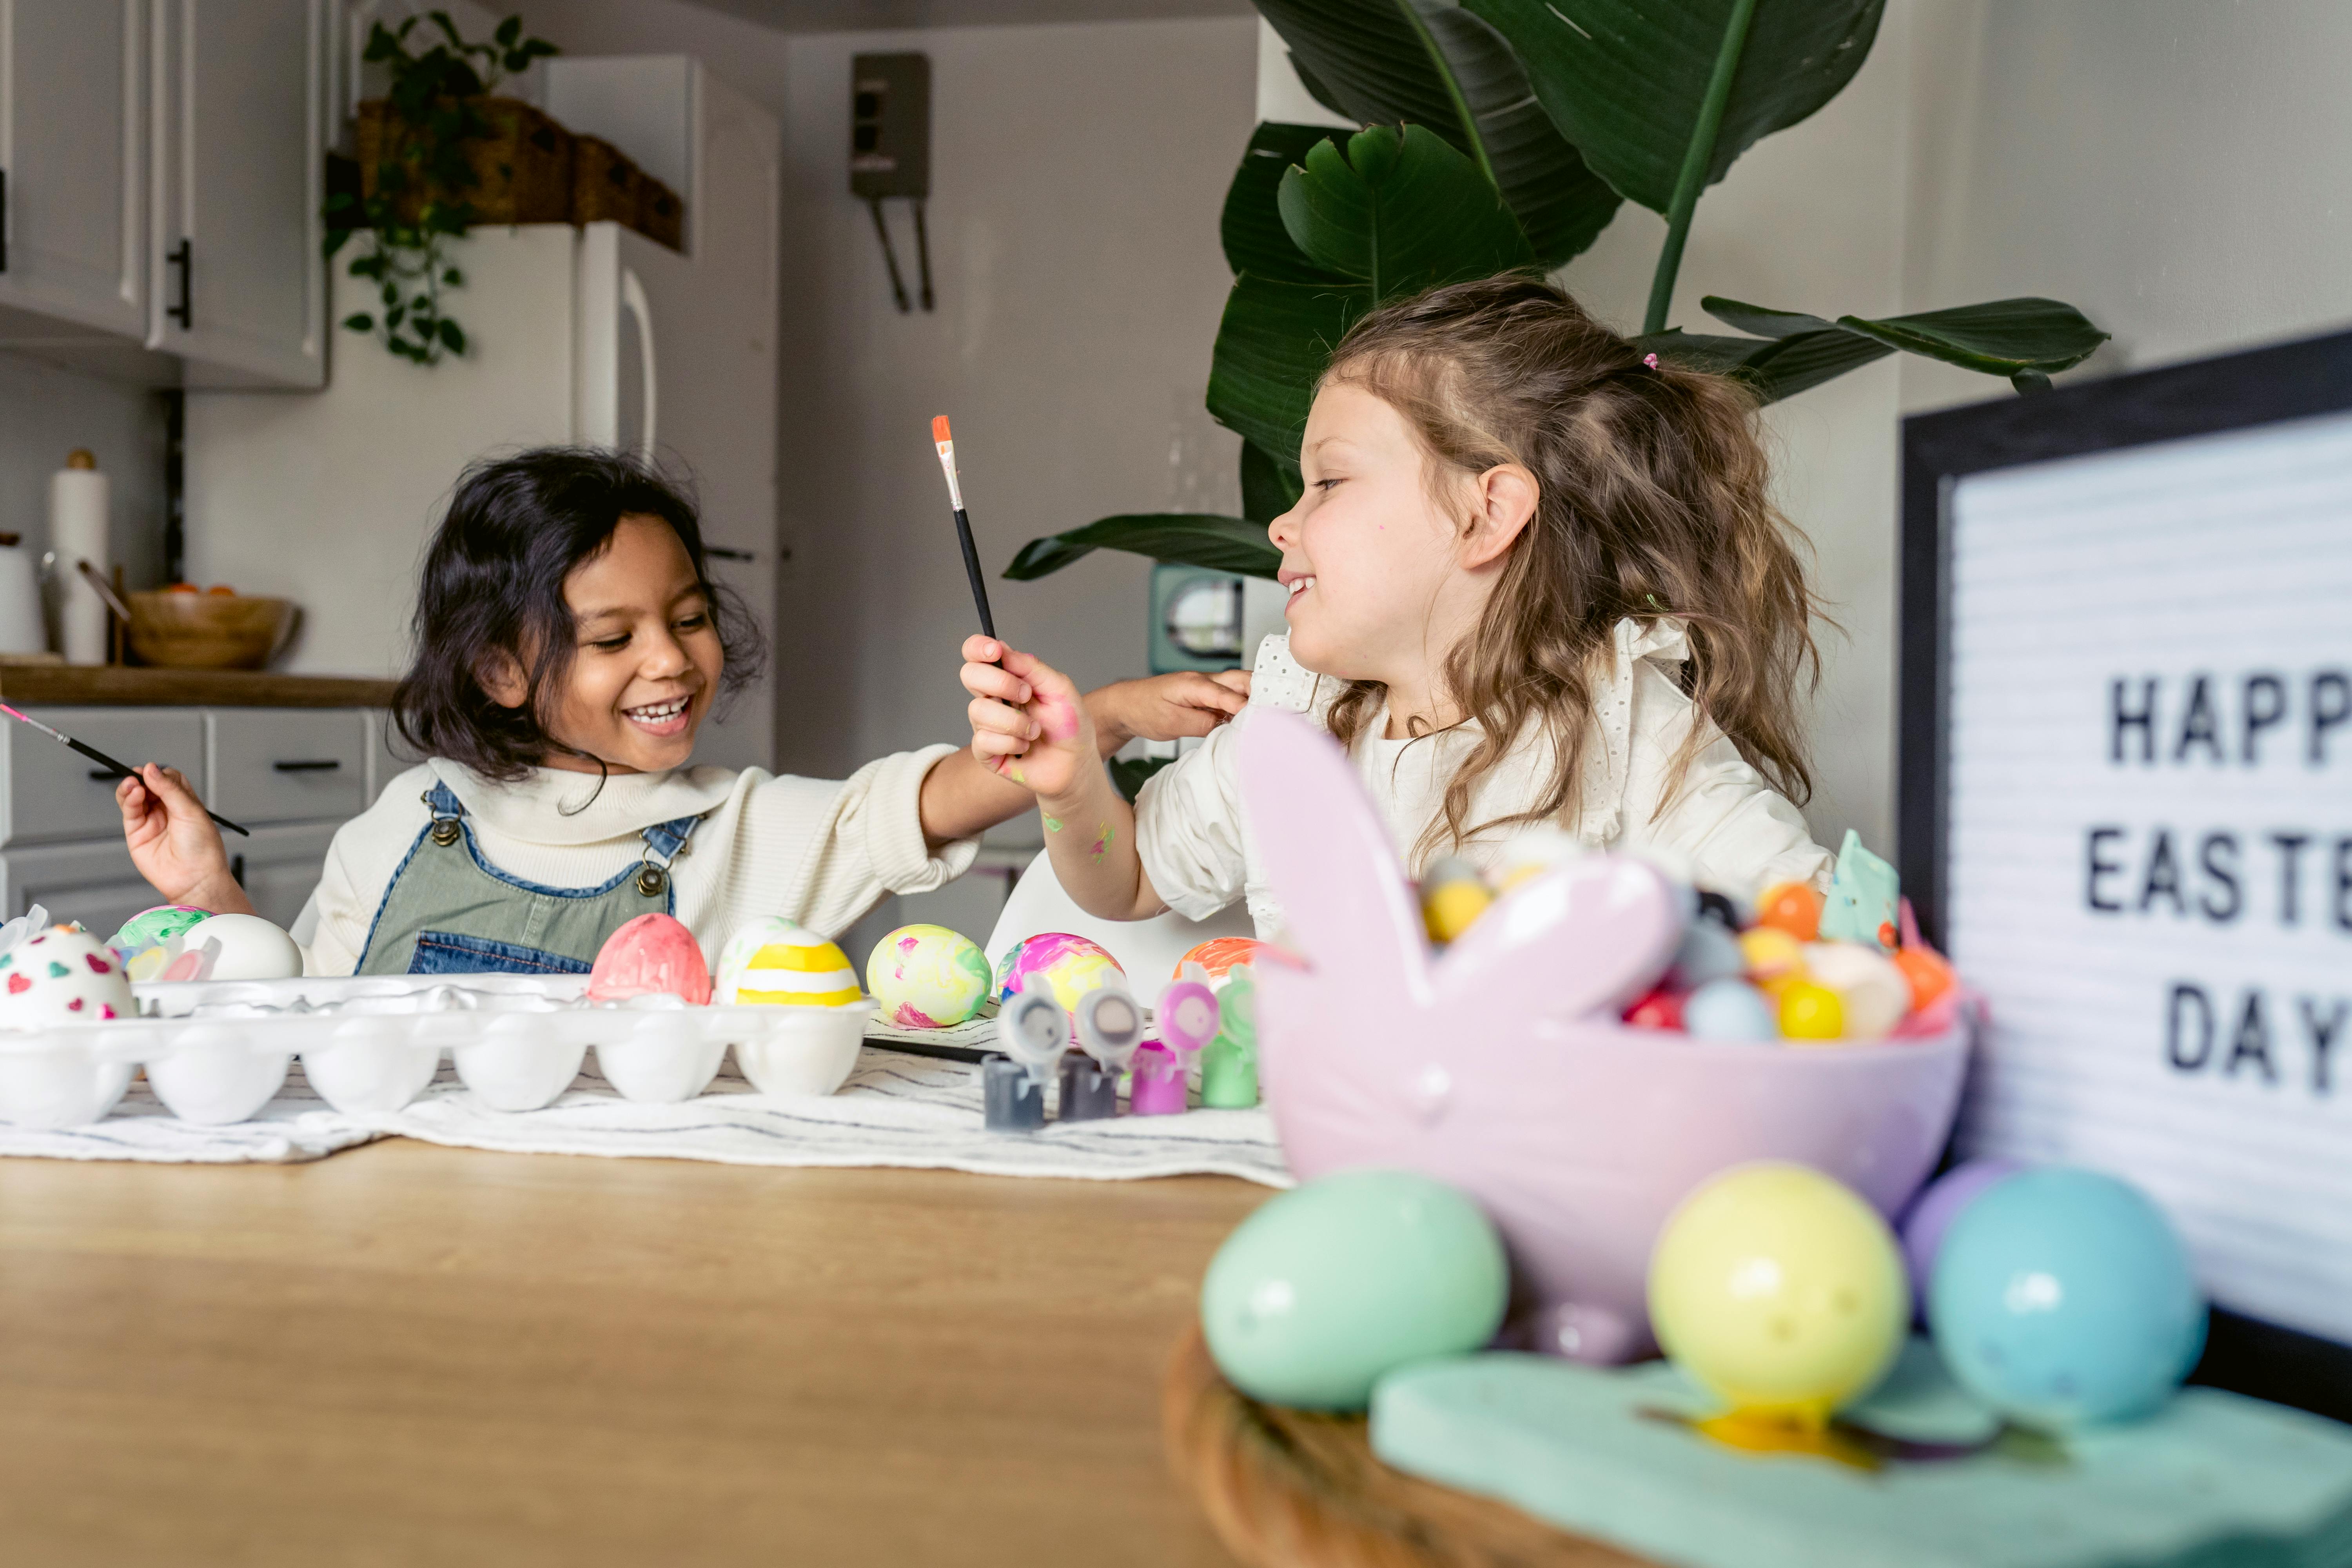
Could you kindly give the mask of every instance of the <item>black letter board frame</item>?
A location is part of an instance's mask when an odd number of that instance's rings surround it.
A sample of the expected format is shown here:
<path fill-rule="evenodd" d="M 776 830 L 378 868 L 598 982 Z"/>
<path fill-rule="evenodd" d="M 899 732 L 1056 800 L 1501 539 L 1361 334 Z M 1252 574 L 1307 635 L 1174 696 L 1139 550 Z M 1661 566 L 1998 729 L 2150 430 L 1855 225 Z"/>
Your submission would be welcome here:
<path fill-rule="evenodd" d="M 2345 332 L 1909 417 L 1904 420 L 1898 649 L 1897 860 L 1904 888 L 1931 943 L 1943 942 L 1949 787 L 1949 503 L 1957 480 L 1970 475 L 2352 410 L 2352 332 Z M 2352 1346 L 2215 1308 L 2208 1348 L 2192 1379 L 2352 1422 Z"/>

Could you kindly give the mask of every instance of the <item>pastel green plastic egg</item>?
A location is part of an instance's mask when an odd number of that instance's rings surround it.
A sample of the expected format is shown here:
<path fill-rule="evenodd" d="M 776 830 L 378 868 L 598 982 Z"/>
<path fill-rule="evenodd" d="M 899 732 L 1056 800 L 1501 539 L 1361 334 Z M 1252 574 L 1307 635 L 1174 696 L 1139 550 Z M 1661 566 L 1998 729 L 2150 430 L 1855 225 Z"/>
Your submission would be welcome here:
<path fill-rule="evenodd" d="M 1328 1175 L 1275 1198 L 1259 1208 L 1227 1238 L 1207 1270 L 1202 1291 L 1202 1331 L 1213 1357 L 1231 1384 L 1256 1399 L 1287 1406 L 1342 1410 L 1363 1408 L 1378 1378 L 1407 1363 L 1477 1350 L 1491 1340 L 1506 1311 L 1508 1281 L 1506 1254 L 1493 1224 L 1472 1200 L 1439 1181 L 1401 1171 L 1359 1170 Z"/>

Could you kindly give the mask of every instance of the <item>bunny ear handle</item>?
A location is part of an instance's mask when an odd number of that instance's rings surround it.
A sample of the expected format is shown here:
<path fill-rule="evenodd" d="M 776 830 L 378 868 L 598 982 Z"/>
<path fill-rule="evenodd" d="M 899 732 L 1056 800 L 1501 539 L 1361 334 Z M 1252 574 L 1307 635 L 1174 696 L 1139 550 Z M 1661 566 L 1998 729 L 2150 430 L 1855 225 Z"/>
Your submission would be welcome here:
<path fill-rule="evenodd" d="M 1275 709 L 1254 709 L 1236 738 L 1242 802 L 1249 827 L 1286 921 L 1287 942 L 1315 971 L 1317 989 L 1334 1000 L 1343 989 L 1360 1001 L 1385 995 L 1401 1004 L 1427 1001 L 1430 967 L 1419 910 L 1389 834 L 1346 755 L 1334 741 L 1305 719 Z"/>

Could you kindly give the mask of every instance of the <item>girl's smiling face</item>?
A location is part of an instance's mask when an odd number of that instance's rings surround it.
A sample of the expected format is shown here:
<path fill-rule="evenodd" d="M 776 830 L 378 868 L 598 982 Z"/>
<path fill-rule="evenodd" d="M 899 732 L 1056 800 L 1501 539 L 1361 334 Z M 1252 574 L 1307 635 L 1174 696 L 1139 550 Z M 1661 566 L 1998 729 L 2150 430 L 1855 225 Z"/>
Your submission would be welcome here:
<path fill-rule="evenodd" d="M 677 532 L 657 517 L 635 514 L 623 517 L 605 548 L 570 572 L 562 588 L 574 624 L 577 646 L 544 721 L 552 739 L 585 757 L 552 751 L 542 766 L 596 772 L 598 758 L 616 773 L 664 771 L 684 765 L 692 752 L 695 735 L 719 688 L 724 656 L 703 587 Z M 509 666 L 484 683 L 494 701 L 515 707 L 525 698 L 520 671 Z"/>
<path fill-rule="evenodd" d="M 1316 395 L 1302 443 L 1303 499 L 1270 526 L 1269 538 L 1283 552 L 1279 578 L 1291 591 L 1286 610 L 1293 658 L 1309 670 L 1348 680 L 1378 681 L 1388 688 L 1391 733 L 1409 733 L 1412 722 L 1442 727 L 1459 718 L 1442 669 L 1449 655 L 1475 628 L 1496 585 L 1514 542 L 1533 518 L 1539 489 L 1532 472 L 1516 462 L 1500 462 L 1477 473 L 1433 470 L 1433 459 L 1398 409 L 1361 385 L 1328 383 Z"/>
<path fill-rule="evenodd" d="M 1300 455 L 1306 491 L 1298 504 L 1271 525 L 1270 537 L 1284 554 L 1279 577 L 1291 593 L 1286 609 L 1292 654 L 1307 668 L 1342 679 L 1392 681 L 1399 656 L 1423 657 L 1435 627 L 1433 619 L 1460 568 L 1457 529 L 1432 501 L 1425 454 L 1404 419 L 1389 403 L 1357 385 L 1326 385 L 1313 404 Z"/>

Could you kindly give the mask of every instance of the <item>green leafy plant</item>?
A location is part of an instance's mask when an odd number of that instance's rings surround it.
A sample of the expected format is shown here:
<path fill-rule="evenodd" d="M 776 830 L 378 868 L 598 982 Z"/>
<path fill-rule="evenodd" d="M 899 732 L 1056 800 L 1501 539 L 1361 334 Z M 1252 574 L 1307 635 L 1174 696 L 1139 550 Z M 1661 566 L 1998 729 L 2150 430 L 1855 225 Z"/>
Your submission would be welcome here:
<path fill-rule="evenodd" d="M 433 10 L 425 17 L 411 16 L 394 28 L 373 24 L 362 60 L 389 67 L 390 82 L 372 195 L 339 192 L 326 198 L 325 253 L 331 260 L 357 234 L 362 248 L 348 264 L 349 276 L 369 281 L 379 291 L 380 310 L 353 312 L 341 323 L 352 331 L 373 333 L 389 352 L 421 364 L 436 364 L 444 353 L 465 353 L 467 334 L 444 310 L 442 290 L 463 286 L 463 273 L 446 258 L 444 243 L 465 235 L 477 215 L 463 193 L 480 183 L 468 148 L 496 133 L 479 101 L 507 77 L 559 50 L 543 39 L 524 37 L 519 15 L 504 18 L 487 45 L 466 42 L 446 10 Z M 411 53 L 410 34 L 427 19 L 441 37 L 429 48 Z"/>
<path fill-rule="evenodd" d="M 2038 298 L 2009 299 L 1889 319 L 1813 315 L 1705 295 L 1701 308 L 1734 332 L 1687 332 L 1667 320 L 1697 199 L 1754 142 L 1811 116 L 1847 85 L 1869 54 L 1885 0 L 1257 0 L 1311 94 L 1361 132 L 1268 122 L 1257 126 L 1224 201 L 1220 234 L 1234 279 L 1213 349 L 1207 408 L 1242 437 L 1243 519 L 1191 514 L 1118 516 L 1024 545 L 1005 575 L 1038 578 L 1097 548 L 1271 577 L 1279 561 L 1264 528 L 1299 497 L 1298 447 L 1314 385 L 1341 334 L 1366 310 L 1437 284 L 1512 271 L 1553 271 L 1589 247 L 1627 200 L 1666 217 L 1640 342 L 1669 361 L 1742 378 L 1767 402 L 1792 395 L 1899 350 L 2007 378 L 2022 393 L 2047 388 L 2050 375 L 2084 360 L 2106 336 L 2070 305 Z"/>

